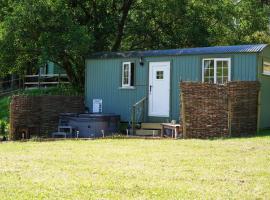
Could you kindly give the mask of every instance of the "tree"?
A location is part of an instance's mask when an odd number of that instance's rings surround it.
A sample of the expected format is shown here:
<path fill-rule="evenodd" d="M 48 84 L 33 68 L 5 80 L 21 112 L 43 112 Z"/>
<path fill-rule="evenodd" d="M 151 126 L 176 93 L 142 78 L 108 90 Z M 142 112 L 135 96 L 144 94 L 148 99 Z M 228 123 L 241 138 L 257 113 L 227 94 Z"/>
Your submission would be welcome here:
<path fill-rule="evenodd" d="M 82 90 L 84 83 L 84 61 L 86 55 L 99 51 L 107 51 L 179 48 L 218 45 L 228 45 L 264 42 L 269 42 L 269 6 L 265 1 L 251 0 L 246 1 L 232 0 L 198 0 L 194 1 L 188 0 L 6 0 L 0 2 L 0 75 L 15 72 L 21 73 L 28 68 L 38 67 L 49 60 L 57 64 L 65 69 L 72 84 Z"/>
<path fill-rule="evenodd" d="M 250 43 L 245 38 L 253 34 L 258 31 L 268 31 L 269 19 L 269 6 L 257 0 L 242 1 L 224 0 L 198 0 L 194 1 L 184 0 L 145 0 L 140 2 L 138 1 L 131 13 L 129 23 L 127 23 L 126 34 L 122 48 L 129 49 L 150 49 L 191 47 L 221 45 L 229 45 Z"/>
<path fill-rule="evenodd" d="M 90 1 L 40 0 L 27 0 L 17 1 L 13 0 L 5 7 L 13 7 L 9 12 L 4 12 L 0 30 L 1 30 L 0 43 L 1 50 L 0 54 L 1 72 L 3 74 L 14 72 L 21 72 L 30 67 L 42 65 L 49 60 L 57 64 L 65 69 L 72 84 L 82 89 L 84 84 L 84 56 L 94 51 L 111 50 L 117 50 L 120 48 L 123 35 L 123 31 L 128 13 L 132 4 L 133 0 L 113 1 L 98 1 L 94 0 Z"/>

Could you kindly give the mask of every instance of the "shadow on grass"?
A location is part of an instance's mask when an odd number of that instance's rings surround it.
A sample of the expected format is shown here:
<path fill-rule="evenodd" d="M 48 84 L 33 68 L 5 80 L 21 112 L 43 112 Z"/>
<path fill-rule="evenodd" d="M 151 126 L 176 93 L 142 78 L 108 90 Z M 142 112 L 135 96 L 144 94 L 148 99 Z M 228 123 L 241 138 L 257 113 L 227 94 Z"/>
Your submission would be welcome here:
<path fill-rule="evenodd" d="M 119 134 L 119 135 L 106 136 L 105 138 L 59 138 L 40 138 L 36 137 L 31 139 L 21 140 L 17 140 L 17 142 L 29 142 L 27 141 L 36 142 L 45 142 L 64 141 L 85 141 L 89 140 L 90 141 L 97 140 L 112 139 L 119 140 L 134 139 L 153 140 L 171 140 L 175 141 L 175 139 L 170 138 L 172 137 L 165 138 L 167 137 L 162 138 L 160 137 L 156 137 L 148 136 L 150 137 L 144 136 L 145 137 L 139 136 L 128 136 Z M 196 139 L 199 140 L 211 141 L 218 140 L 227 140 L 242 139 L 255 138 L 266 137 L 270 137 L 270 129 L 266 129 L 268 130 L 261 130 L 260 132 L 253 135 L 249 135 L 236 137 L 223 137 L 207 138 L 201 139 L 203 138 L 198 138 Z M 195 139 L 197 138 L 187 138 L 189 139 L 184 139 L 186 140 L 190 140 Z M 1 141 L 2 137 L 0 134 L 0 143 Z M 182 138 L 178 138 L 178 140 L 182 140 Z"/>
<path fill-rule="evenodd" d="M 258 133 L 254 136 L 256 137 L 259 137 L 270 136 L 270 129 L 266 129 L 268 130 L 262 130 Z"/>
<path fill-rule="evenodd" d="M 214 138 L 209 138 L 205 140 L 225 140 L 240 139 L 254 138 L 265 137 L 270 137 L 270 129 L 265 129 L 267 130 L 260 130 L 259 133 L 252 134 L 239 136 L 226 137 Z"/>

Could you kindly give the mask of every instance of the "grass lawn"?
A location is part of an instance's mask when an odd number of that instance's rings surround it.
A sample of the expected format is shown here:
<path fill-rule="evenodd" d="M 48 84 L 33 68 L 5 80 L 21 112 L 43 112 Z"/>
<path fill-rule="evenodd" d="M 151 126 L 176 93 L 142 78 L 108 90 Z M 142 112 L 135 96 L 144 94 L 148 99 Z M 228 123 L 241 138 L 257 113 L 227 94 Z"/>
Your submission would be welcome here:
<path fill-rule="evenodd" d="M 0 199 L 81 199 L 270 199 L 270 136 L 250 138 L 215 140 L 154 140 L 132 139 L 111 139 L 84 141 L 26 142 L 18 142 L 0 143 Z"/>

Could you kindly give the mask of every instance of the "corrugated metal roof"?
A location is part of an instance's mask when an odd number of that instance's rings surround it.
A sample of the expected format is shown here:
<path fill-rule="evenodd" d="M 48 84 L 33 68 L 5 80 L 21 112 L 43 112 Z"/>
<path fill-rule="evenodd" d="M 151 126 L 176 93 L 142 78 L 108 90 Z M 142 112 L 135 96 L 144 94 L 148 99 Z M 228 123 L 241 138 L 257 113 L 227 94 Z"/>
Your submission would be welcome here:
<path fill-rule="evenodd" d="M 164 50 L 158 50 L 138 51 L 116 52 L 103 52 L 95 53 L 88 57 L 89 58 L 121 58 L 142 57 L 163 56 L 185 55 L 194 55 L 211 54 L 215 54 L 236 53 L 253 53 L 260 52 L 268 45 L 266 44 L 257 44 L 253 45 L 246 45 L 224 46 L 205 47 L 193 48 L 174 49 Z"/>

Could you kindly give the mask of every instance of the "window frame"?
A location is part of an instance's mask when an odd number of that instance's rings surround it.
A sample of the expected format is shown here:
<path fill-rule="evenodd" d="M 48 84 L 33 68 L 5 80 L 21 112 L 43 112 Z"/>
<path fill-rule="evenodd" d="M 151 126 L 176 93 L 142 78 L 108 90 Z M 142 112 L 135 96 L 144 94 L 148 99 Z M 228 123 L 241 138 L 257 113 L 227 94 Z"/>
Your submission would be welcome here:
<path fill-rule="evenodd" d="M 263 65 L 262 72 L 263 75 L 270 76 L 270 71 L 264 71 L 264 69 L 265 63 L 270 66 L 270 62 L 266 61 L 263 61 Z"/>
<path fill-rule="evenodd" d="M 127 61 L 126 62 L 122 62 L 122 66 L 121 83 L 121 88 L 126 89 L 131 89 L 135 88 L 135 62 Z M 128 82 L 126 85 L 124 82 L 124 66 L 127 65 L 128 65 Z"/>
<path fill-rule="evenodd" d="M 220 61 L 228 61 L 228 82 L 232 81 L 231 80 L 231 58 L 203 58 L 202 61 L 202 83 L 205 83 L 204 69 L 205 69 L 204 65 L 205 61 L 209 61 L 213 60 L 214 62 L 214 84 L 225 84 L 223 83 L 217 83 L 217 62 Z M 206 83 L 208 83 L 207 81 Z"/>

